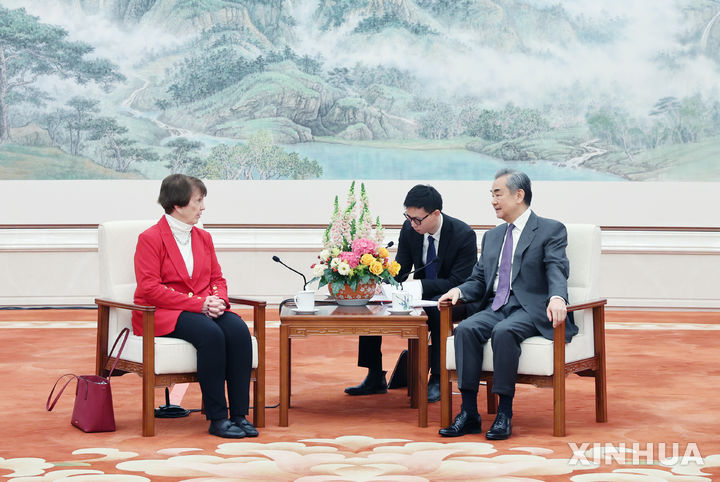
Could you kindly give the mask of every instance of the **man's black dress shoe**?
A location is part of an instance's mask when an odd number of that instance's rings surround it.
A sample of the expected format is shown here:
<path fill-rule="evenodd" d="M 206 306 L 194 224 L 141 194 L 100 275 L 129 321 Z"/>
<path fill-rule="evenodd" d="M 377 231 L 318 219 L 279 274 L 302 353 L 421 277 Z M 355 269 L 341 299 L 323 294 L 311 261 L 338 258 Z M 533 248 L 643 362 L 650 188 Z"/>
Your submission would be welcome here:
<path fill-rule="evenodd" d="M 232 424 L 233 423 L 244 431 L 247 437 L 256 437 L 259 435 L 258 431 L 251 422 L 250 422 L 243 416 L 231 417 Z"/>
<path fill-rule="evenodd" d="M 365 395 L 386 393 L 387 391 L 386 371 L 376 372 L 370 371 L 364 380 L 361 384 L 353 387 L 348 387 L 345 389 L 345 393 L 355 396 L 356 395 Z"/>
<path fill-rule="evenodd" d="M 228 419 L 221 419 L 219 420 L 212 420 L 209 427 L 209 432 L 210 434 L 225 438 L 234 438 L 236 439 L 243 438 L 247 435 L 244 430 L 232 422 Z"/>
<path fill-rule="evenodd" d="M 503 412 L 498 412 L 498 413 L 490 429 L 486 434 L 486 438 L 490 440 L 505 440 L 511 436 L 511 417 L 507 417 Z"/>
<path fill-rule="evenodd" d="M 455 418 L 453 422 L 449 427 L 440 429 L 439 434 L 444 437 L 456 437 L 468 434 L 474 434 L 481 433 L 481 418 L 479 414 L 472 416 L 463 409 Z"/>
<path fill-rule="evenodd" d="M 431 375 L 431 376 L 428 382 L 427 395 L 428 393 L 428 402 L 433 403 L 439 401 L 441 398 L 440 385 L 440 381 L 439 376 Z"/>

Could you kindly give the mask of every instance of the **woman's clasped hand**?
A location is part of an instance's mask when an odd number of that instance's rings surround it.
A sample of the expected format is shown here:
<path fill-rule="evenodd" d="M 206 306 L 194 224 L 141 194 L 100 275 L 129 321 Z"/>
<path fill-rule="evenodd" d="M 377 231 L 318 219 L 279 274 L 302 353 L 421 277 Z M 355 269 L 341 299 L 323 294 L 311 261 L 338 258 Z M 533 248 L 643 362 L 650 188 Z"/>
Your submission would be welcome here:
<path fill-rule="evenodd" d="M 206 297 L 204 304 L 203 303 L 202 313 L 214 319 L 224 314 L 226 307 L 225 301 L 215 295 L 211 295 Z"/>

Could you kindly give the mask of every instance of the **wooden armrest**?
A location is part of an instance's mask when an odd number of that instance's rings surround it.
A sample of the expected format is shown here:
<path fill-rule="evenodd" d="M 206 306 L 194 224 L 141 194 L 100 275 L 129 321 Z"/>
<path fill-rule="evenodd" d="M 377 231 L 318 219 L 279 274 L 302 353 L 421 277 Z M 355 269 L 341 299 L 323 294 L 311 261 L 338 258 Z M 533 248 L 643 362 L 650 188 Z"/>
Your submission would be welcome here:
<path fill-rule="evenodd" d="M 152 306 L 138 305 L 139 304 L 121 302 L 113 300 L 98 298 L 95 299 L 95 304 L 108 307 L 139 311 L 144 312 L 155 312 L 156 307 Z"/>
<path fill-rule="evenodd" d="M 267 301 L 249 299 L 230 296 L 229 295 L 228 300 L 232 303 L 250 306 L 257 307 L 265 307 L 267 303 L 265 302 Z"/>
<path fill-rule="evenodd" d="M 596 300 L 592 300 L 582 303 L 567 306 L 567 311 L 568 313 L 581 310 L 601 307 L 607 304 L 607 299 L 598 299 Z M 565 323 L 564 321 L 554 328 L 554 343 L 558 344 L 562 344 L 564 340 L 565 332 Z"/>
<path fill-rule="evenodd" d="M 607 304 L 607 299 L 596 299 L 598 300 L 593 300 L 578 304 L 570 305 L 567 306 L 567 311 L 572 312 L 602 306 Z"/>

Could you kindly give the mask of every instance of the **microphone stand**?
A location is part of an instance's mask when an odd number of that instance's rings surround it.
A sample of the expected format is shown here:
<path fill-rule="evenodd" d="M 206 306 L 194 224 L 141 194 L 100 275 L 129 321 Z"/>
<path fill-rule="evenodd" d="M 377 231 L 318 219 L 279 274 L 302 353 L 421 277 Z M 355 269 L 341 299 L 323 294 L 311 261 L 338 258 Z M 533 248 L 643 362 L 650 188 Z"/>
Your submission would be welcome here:
<path fill-rule="evenodd" d="M 440 261 L 440 257 L 437 257 L 431 261 L 423 266 L 409 272 L 405 274 L 405 280 L 403 281 L 406 281 L 408 276 L 411 274 L 419 272 L 425 269 L 429 266 Z M 403 289 L 403 282 L 399 282 L 401 290 Z"/>
<path fill-rule="evenodd" d="M 304 290 L 306 290 L 307 282 L 305 275 L 293 268 L 287 265 L 283 262 L 282 262 L 278 256 L 273 256 L 272 258 L 275 262 L 279 263 L 288 269 L 298 274 L 302 277 L 304 282 L 303 289 Z"/>

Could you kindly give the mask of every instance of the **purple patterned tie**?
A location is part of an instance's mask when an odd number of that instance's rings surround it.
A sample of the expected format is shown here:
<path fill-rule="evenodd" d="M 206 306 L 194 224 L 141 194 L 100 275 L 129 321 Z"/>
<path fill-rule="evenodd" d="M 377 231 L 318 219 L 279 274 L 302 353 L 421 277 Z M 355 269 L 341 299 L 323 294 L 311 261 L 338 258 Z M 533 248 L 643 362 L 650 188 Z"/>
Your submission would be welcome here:
<path fill-rule="evenodd" d="M 509 298 L 510 292 L 510 283 L 512 263 L 513 239 L 512 232 L 515 226 L 512 224 L 508 224 L 507 233 L 503 248 L 502 255 L 498 272 L 498 285 L 492 305 L 493 311 L 496 311 L 506 304 Z"/>

